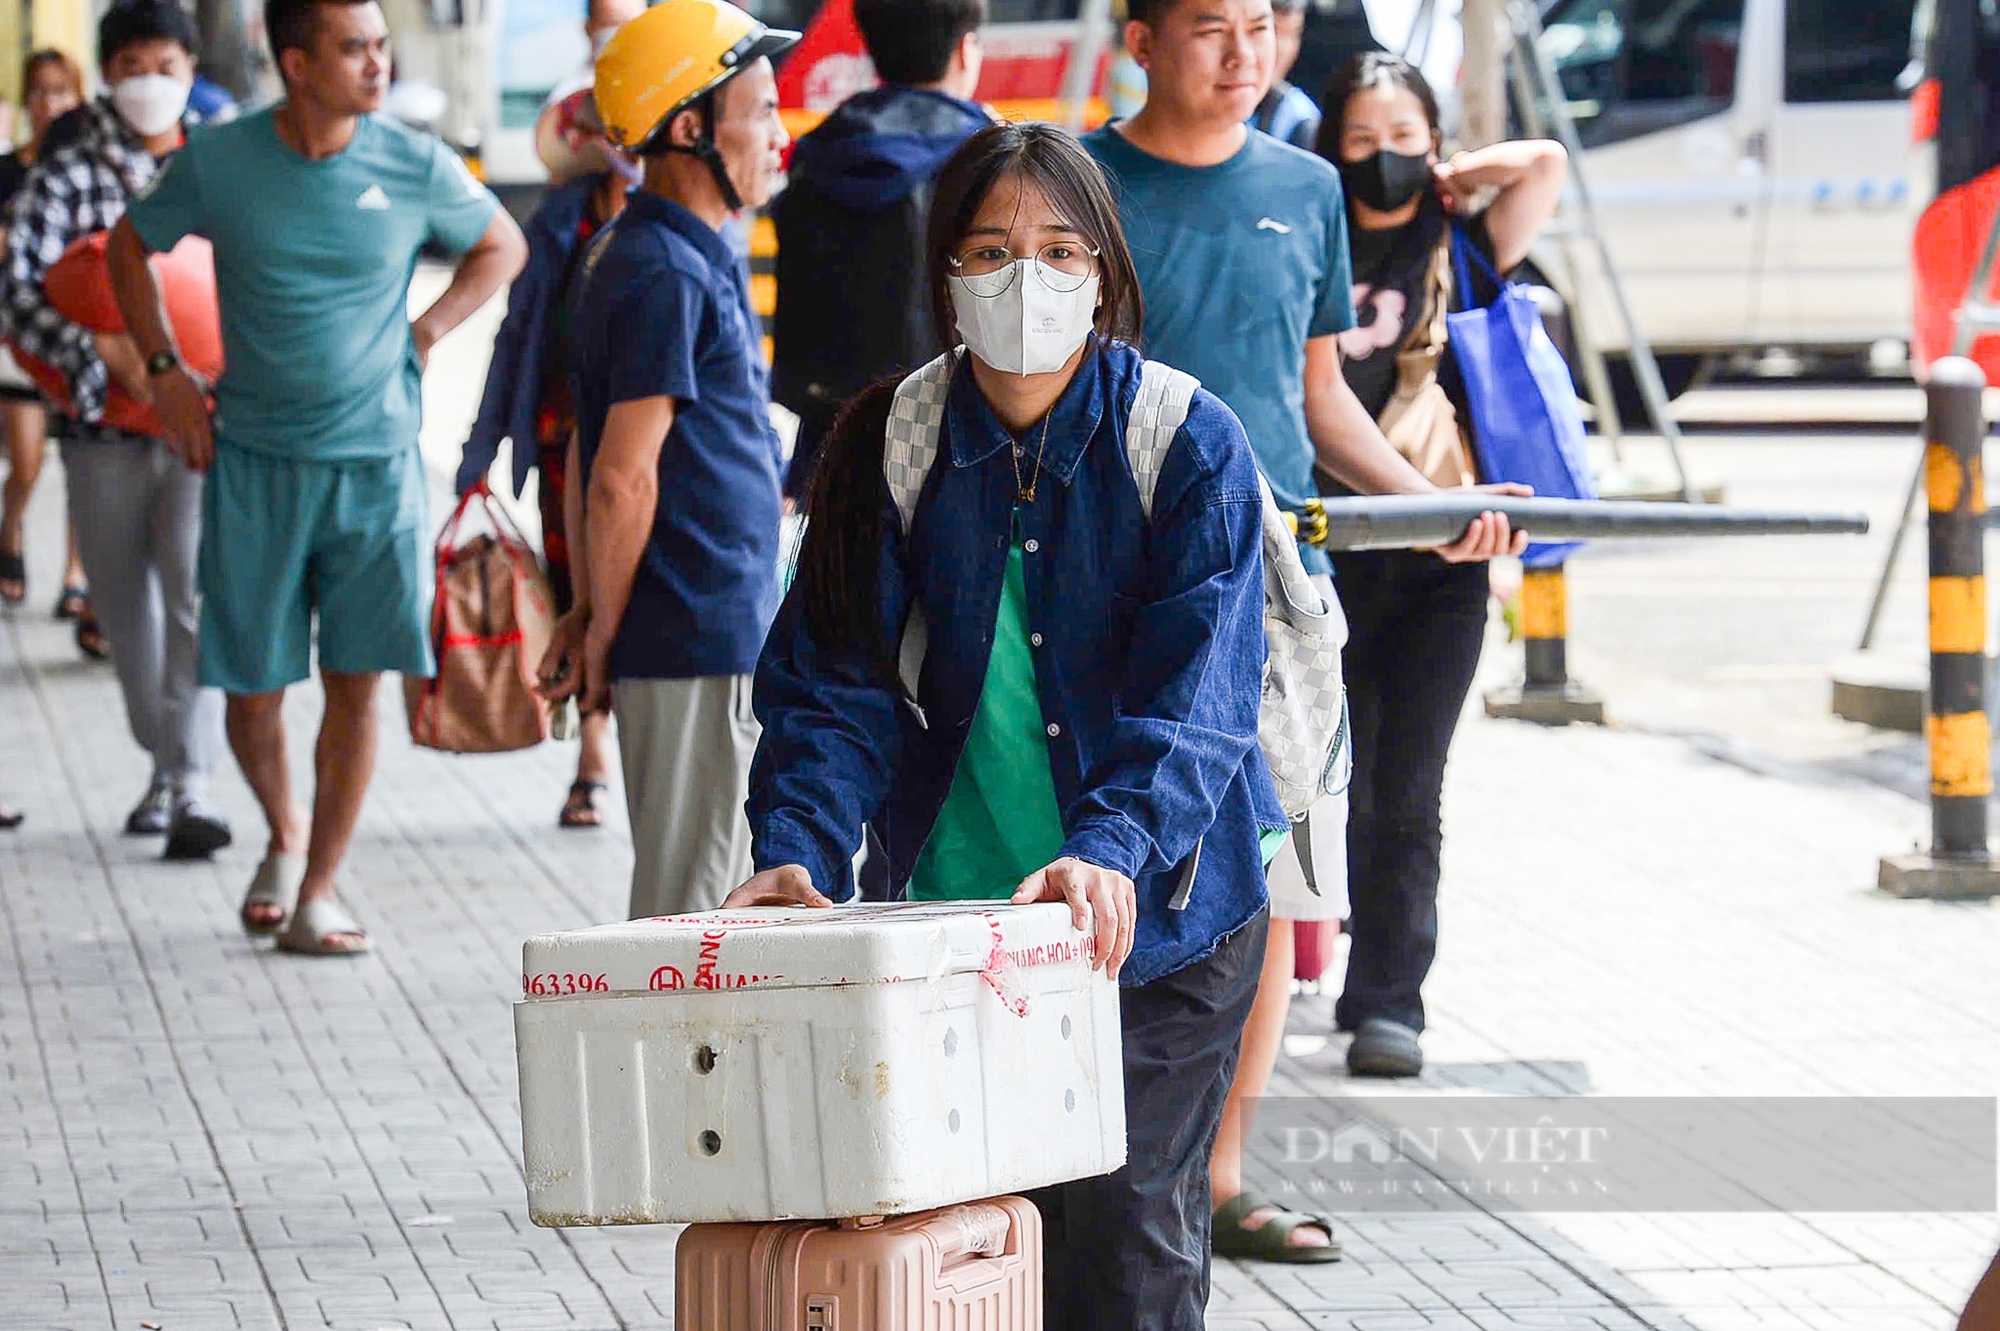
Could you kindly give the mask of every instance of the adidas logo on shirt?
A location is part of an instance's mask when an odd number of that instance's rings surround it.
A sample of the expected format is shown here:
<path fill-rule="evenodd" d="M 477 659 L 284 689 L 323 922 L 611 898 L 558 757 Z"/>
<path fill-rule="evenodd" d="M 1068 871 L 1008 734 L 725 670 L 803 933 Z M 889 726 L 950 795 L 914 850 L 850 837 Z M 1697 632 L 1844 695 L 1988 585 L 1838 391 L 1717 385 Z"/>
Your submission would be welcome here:
<path fill-rule="evenodd" d="M 355 206 L 360 210 L 375 211 L 389 211 L 392 205 L 386 193 L 379 184 L 372 185 L 357 198 Z"/>

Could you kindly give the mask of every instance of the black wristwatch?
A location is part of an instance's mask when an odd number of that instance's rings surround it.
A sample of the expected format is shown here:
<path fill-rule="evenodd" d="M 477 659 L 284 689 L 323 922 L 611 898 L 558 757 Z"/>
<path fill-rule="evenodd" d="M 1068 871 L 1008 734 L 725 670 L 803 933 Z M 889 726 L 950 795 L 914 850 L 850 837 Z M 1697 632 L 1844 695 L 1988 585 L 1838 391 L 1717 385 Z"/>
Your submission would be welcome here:
<path fill-rule="evenodd" d="M 146 370 L 149 377 L 157 377 L 170 373 L 181 366 L 181 359 L 174 350 L 168 349 L 154 354 L 146 360 Z"/>

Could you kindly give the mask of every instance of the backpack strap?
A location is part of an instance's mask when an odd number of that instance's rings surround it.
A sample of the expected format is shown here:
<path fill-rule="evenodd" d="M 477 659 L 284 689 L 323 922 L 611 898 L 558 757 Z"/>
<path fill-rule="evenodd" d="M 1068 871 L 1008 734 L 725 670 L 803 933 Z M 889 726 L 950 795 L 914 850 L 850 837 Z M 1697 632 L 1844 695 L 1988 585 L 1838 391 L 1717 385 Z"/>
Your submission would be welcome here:
<path fill-rule="evenodd" d="M 902 520 L 905 537 L 911 532 L 915 508 L 938 451 L 938 442 L 952 375 L 957 363 L 957 352 L 947 352 L 904 379 L 896 391 L 885 431 L 884 478 Z"/>
<path fill-rule="evenodd" d="M 1167 455 L 1190 410 L 1194 394 L 1201 386 L 1196 378 L 1163 363 L 1148 360 L 1143 363 L 1140 384 L 1129 415 L 1125 439 L 1127 455 L 1144 518 L 1151 522 L 1155 489 Z M 1201 859 L 1202 842 L 1199 838 L 1183 865 L 1169 903 L 1172 910 L 1186 909 Z"/>
<path fill-rule="evenodd" d="M 1128 461 L 1136 485 L 1143 515 L 1151 520 L 1155 487 L 1166 457 L 1191 408 L 1192 399 L 1201 384 L 1191 375 L 1162 363 L 1149 360 L 1143 363 L 1141 382 L 1130 413 L 1125 438 Z"/>
<path fill-rule="evenodd" d="M 886 427 L 883 465 L 885 482 L 902 521 L 905 538 L 911 533 L 916 505 L 938 453 L 939 438 L 952 375 L 957 365 L 958 352 L 947 352 L 904 379 L 896 391 Z M 927 627 L 920 603 L 913 598 L 898 648 L 898 673 L 904 698 L 921 726 L 928 727 L 927 717 L 917 700 L 919 680 L 928 645 Z"/>

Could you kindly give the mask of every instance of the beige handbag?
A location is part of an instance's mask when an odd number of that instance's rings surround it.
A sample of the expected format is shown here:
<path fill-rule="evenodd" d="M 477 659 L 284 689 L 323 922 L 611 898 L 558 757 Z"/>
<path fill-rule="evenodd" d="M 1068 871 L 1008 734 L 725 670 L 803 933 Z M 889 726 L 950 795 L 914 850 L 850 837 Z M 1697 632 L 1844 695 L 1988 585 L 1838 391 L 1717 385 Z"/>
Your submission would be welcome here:
<path fill-rule="evenodd" d="M 1445 242 L 1435 252 L 1426 286 L 1429 301 L 1426 319 L 1420 320 L 1396 355 L 1397 375 L 1395 391 L 1377 421 L 1389 443 L 1424 476 L 1439 487 L 1448 488 L 1477 484 L 1476 471 L 1454 407 L 1437 374 L 1447 342 L 1446 316 L 1449 309 L 1452 280 L 1448 229 Z M 1321 468 L 1317 475 L 1322 492 L 1345 493 L 1331 475 Z"/>
<path fill-rule="evenodd" d="M 1434 484 L 1446 488 L 1476 484 L 1476 472 L 1452 402 L 1440 382 L 1438 372 L 1447 341 L 1446 317 L 1452 285 L 1448 229 L 1446 242 L 1434 253 L 1428 287 L 1429 319 L 1422 321 L 1397 355 L 1397 388 L 1378 420 L 1389 443 Z"/>
<path fill-rule="evenodd" d="M 457 753 L 505 752 L 530 747 L 550 737 L 549 712 L 531 690 L 536 671 L 550 639 L 554 616 L 552 595 L 538 559 L 483 483 L 467 494 L 437 538 L 436 587 L 432 616 L 432 636 L 438 674 L 430 679 L 405 678 L 406 703 L 412 741 L 419 746 Z M 462 540 L 458 530 L 473 503 L 481 503 L 493 531 Z"/>

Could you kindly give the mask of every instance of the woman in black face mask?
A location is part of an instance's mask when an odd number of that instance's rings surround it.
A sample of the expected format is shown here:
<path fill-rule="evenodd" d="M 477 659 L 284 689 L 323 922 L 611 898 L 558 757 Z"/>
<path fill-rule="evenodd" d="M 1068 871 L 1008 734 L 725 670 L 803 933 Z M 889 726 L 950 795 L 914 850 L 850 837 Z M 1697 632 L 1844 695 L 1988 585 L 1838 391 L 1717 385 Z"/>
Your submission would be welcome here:
<path fill-rule="evenodd" d="M 1503 143 L 1441 162 L 1437 101 L 1420 73 L 1401 58 L 1369 52 L 1348 63 L 1329 87 L 1317 151 L 1341 169 L 1349 215 L 1358 326 L 1339 335 L 1343 374 L 1393 445 L 1441 487 L 1473 483 L 1477 478 L 1446 332 L 1445 313 L 1466 306 L 1465 293 L 1453 291 L 1452 234 L 1460 229 L 1500 273 L 1518 265 L 1558 204 L 1566 168 L 1563 147 L 1547 140 Z M 1480 564 L 1449 565 L 1427 552 L 1386 551 L 1335 555 L 1336 583 L 1351 626 L 1344 658 L 1357 763 L 1350 791 L 1348 842 L 1352 946 L 1336 1024 L 1353 1035 L 1346 1062 L 1354 1075 L 1407 1076 L 1421 1071 L 1422 984 L 1435 953 L 1441 842 L 1440 797 L 1447 750 L 1476 669 L 1486 628 L 1487 574 Z M 1493 300 L 1490 283 L 1475 275 L 1476 301 Z M 1345 493 L 1323 475 L 1323 491 Z"/>

